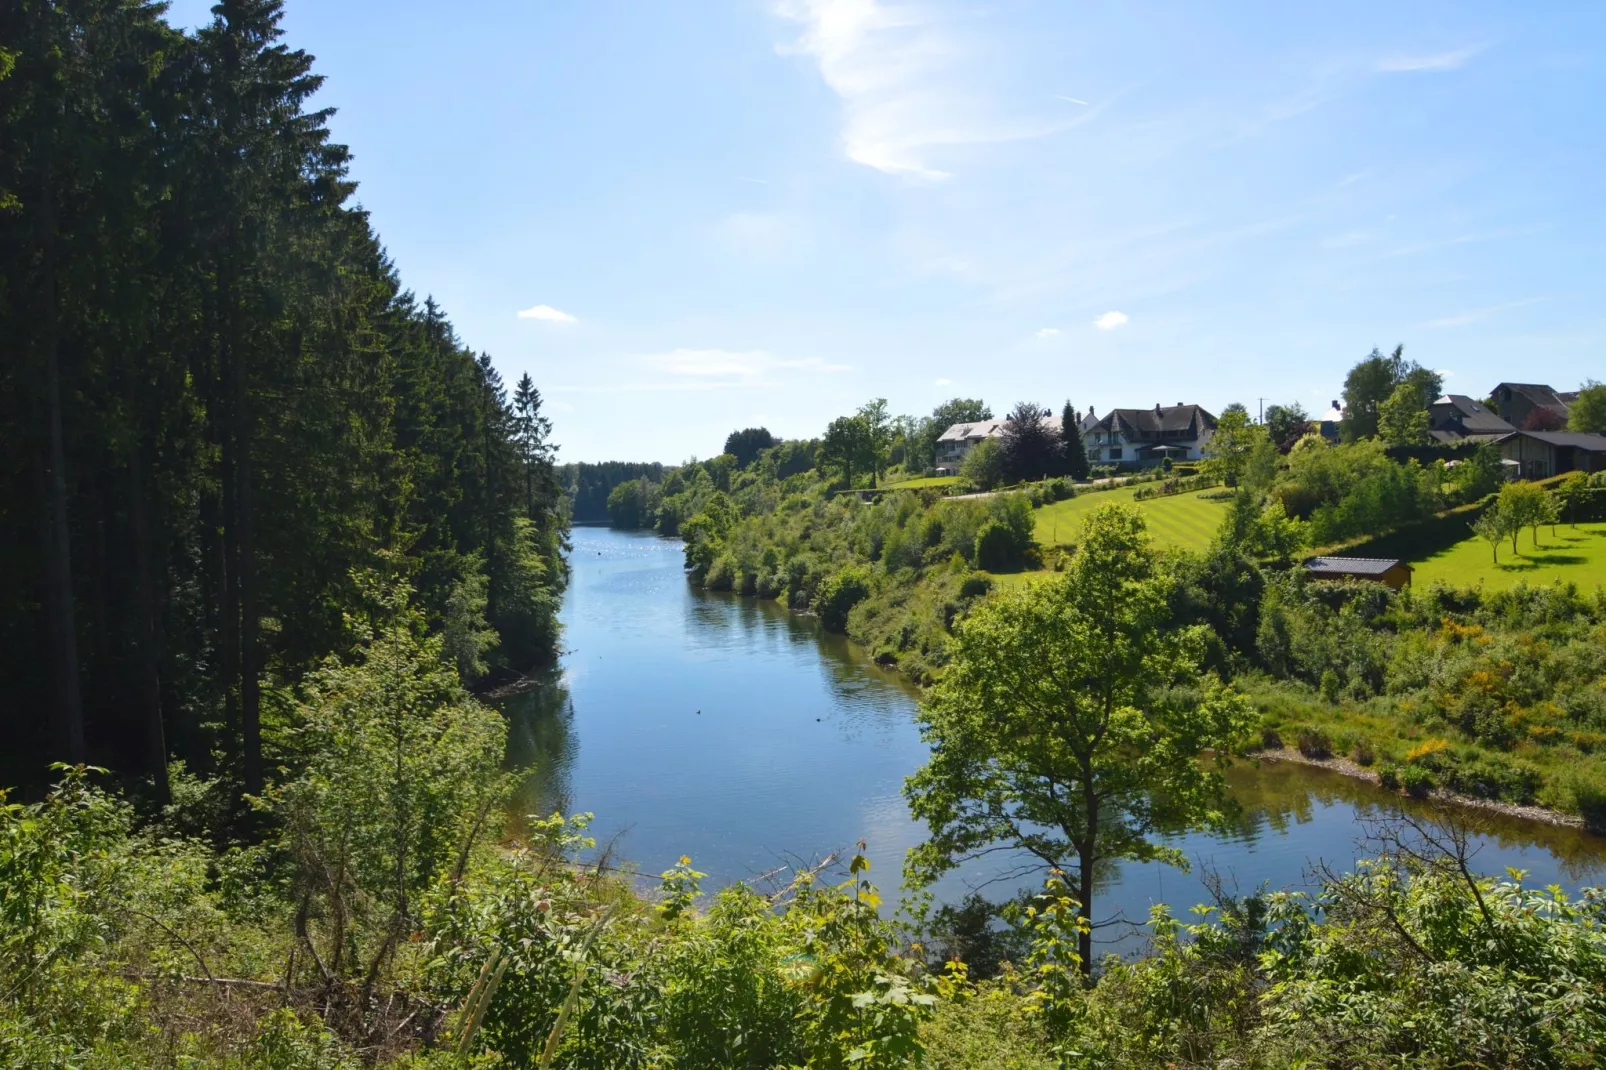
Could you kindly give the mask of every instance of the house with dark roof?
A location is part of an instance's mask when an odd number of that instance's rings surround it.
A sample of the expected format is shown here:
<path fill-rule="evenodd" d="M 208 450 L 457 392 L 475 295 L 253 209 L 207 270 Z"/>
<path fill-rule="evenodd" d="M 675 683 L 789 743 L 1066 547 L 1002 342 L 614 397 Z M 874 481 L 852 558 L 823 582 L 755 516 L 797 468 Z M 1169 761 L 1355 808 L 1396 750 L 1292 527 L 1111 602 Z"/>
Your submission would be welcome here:
<path fill-rule="evenodd" d="M 1491 391 L 1490 398 L 1496 408 L 1499 417 L 1518 430 L 1553 431 L 1566 427 L 1570 401 L 1577 393 L 1562 394 L 1545 384 L 1500 383 Z"/>
<path fill-rule="evenodd" d="M 1126 467 L 1154 467 L 1168 458 L 1175 461 L 1201 459 L 1203 449 L 1217 426 L 1217 419 L 1199 405 L 1179 403 L 1169 407 L 1156 405 L 1151 409 L 1115 409 L 1100 419 L 1092 408 L 1079 426 L 1090 463 Z"/>
<path fill-rule="evenodd" d="M 1521 477 L 1525 479 L 1541 479 L 1575 470 L 1586 472 L 1606 471 L 1606 435 L 1577 432 L 1514 431 L 1495 441 L 1505 461 L 1516 463 Z"/>
<path fill-rule="evenodd" d="M 1467 396 L 1450 394 L 1440 397 L 1429 406 L 1430 433 L 1436 441 L 1448 444 L 1464 441 L 1469 439 L 1491 441 L 1496 437 L 1516 431 L 1515 427 L 1486 405 Z"/>
<path fill-rule="evenodd" d="M 1306 561 L 1304 566 L 1310 578 L 1332 580 L 1354 579 L 1382 583 L 1396 590 L 1410 585 L 1413 568 L 1399 559 L 1329 556 L 1318 556 Z"/>

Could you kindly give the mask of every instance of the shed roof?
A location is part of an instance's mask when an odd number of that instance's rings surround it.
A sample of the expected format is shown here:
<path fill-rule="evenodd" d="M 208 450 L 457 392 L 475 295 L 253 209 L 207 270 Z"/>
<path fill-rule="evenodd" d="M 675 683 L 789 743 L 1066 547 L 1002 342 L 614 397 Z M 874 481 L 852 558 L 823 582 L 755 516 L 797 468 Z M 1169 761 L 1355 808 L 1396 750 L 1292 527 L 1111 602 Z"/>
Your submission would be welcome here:
<path fill-rule="evenodd" d="M 1399 559 L 1348 557 L 1336 556 L 1323 556 L 1312 558 L 1305 562 L 1305 567 L 1312 572 L 1346 575 L 1369 576 L 1380 576 L 1396 567 L 1403 567 L 1409 571 L 1411 567 Z"/>

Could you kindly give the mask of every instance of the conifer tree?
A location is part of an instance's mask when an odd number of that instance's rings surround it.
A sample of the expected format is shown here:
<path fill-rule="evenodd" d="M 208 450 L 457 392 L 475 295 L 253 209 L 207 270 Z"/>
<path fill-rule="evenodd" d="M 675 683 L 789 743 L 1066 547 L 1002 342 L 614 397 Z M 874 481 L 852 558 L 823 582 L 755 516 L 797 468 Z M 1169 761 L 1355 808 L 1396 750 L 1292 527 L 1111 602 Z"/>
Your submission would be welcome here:
<path fill-rule="evenodd" d="M 1068 399 L 1062 409 L 1061 422 L 1061 437 L 1063 445 L 1062 457 L 1064 474 L 1076 480 L 1085 480 L 1089 474 L 1089 464 L 1079 425 L 1080 421 L 1077 411 Z"/>

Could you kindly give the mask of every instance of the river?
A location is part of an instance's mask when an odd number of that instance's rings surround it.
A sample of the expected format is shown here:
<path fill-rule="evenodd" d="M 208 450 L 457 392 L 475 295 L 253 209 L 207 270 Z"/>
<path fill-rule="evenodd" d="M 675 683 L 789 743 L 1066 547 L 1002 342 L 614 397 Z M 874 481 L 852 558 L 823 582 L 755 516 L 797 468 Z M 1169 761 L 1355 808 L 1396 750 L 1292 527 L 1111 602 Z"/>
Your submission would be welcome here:
<path fill-rule="evenodd" d="M 902 782 L 927 756 L 913 719 L 919 692 L 898 675 L 873 664 L 849 642 L 769 602 L 694 591 L 683 576 L 679 541 L 584 526 L 573 531 L 572 582 L 565 599 L 562 674 L 502 703 L 510 719 L 510 760 L 530 770 L 519 799 L 521 812 L 591 811 L 594 835 L 620 858 L 653 875 L 688 854 L 710 888 L 817 859 L 865 839 L 875 881 L 894 900 L 904 853 L 923 837 L 900 796 Z M 1202 875 L 1217 872 L 1229 889 L 1303 887 L 1318 859 L 1344 869 L 1367 853 L 1367 824 L 1409 804 L 1365 783 L 1323 770 L 1281 763 L 1239 763 L 1228 776 L 1244 817 L 1230 835 L 1187 835 L 1171 841 L 1193 862 L 1191 874 L 1159 864 L 1126 864 L 1103 879 L 1097 912 L 1143 921 L 1152 902 L 1170 902 L 1179 913 L 1208 898 Z M 1496 875 L 1509 866 L 1526 870 L 1530 882 L 1573 888 L 1606 881 L 1606 842 L 1579 831 L 1505 818 L 1484 818 L 1475 866 Z M 934 888 L 937 899 L 951 901 L 1001 875 L 997 867 L 963 869 Z"/>

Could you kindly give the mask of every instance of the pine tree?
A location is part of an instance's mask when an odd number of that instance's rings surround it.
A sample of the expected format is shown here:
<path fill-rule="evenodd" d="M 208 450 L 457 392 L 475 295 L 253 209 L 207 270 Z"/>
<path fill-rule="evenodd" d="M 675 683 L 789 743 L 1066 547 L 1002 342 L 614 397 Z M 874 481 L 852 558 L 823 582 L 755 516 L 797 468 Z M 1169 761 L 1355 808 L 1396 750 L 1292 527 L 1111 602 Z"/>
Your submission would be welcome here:
<path fill-rule="evenodd" d="M 1067 399 L 1062 410 L 1061 421 L 1061 438 L 1063 445 L 1062 461 L 1064 474 L 1076 480 L 1084 480 L 1088 477 L 1090 470 L 1088 459 L 1080 431 L 1080 419 L 1074 405 Z"/>

